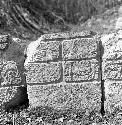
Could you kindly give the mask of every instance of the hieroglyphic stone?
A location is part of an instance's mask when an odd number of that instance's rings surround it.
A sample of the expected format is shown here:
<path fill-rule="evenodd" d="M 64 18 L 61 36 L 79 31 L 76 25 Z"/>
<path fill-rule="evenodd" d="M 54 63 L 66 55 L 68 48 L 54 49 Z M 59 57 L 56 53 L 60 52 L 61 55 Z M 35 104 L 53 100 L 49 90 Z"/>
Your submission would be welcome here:
<path fill-rule="evenodd" d="M 38 40 L 32 43 L 29 47 L 28 51 L 27 60 L 25 64 L 25 68 L 27 71 L 26 79 L 27 83 L 28 95 L 30 106 L 36 107 L 37 106 L 45 106 L 54 107 L 55 109 L 59 109 L 63 110 L 72 108 L 78 110 L 80 109 L 92 111 L 96 108 L 98 112 L 100 112 L 101 98 L 100 81 L 99 74 L 100 76 L 99 70 L 100 64 L 99 55 L 98 57 L 100 47 L 99 46 L 99 40 L 89 35 L 83 36 L 83 34 L 77 33 L 73 36 L 72 34 L 63 34 L 57 33 L 59 34 L 45 34 Z M 52 46 L 49 45 L 54 45 Z"/>
<path fill-rule="evenodd" d="M 49 63 L 30 63 L 26 68 L 28 72 L 27 75 L 26 79 L 27 83 L 38 83 L 42 84 L 40 83 L 46 83 L 44 84 L 49 83 L 55 82 L 53 83 L 58 82 L 60 82 L 60 79 L 62 79 L 62 66 L 60 62 L 50 62 L 52 63 L 47 64 Z"/>
<path fill-rule="evenodd" d="M 99 50 L 98 47 L 99 43 L 98 43 L 97 39 L 89 38 L 85 39 L 87 38 L 75 38 L 77 39 L 65 40 L 63 42 L 63 51 L 62 49 L 63 53 L 63 59 L 67 59 L 65 60 L 72 59 L 81 59 L 88 58 L 86 59 L 91 58 L 96 58 L 97 55 Z"/>
<path fill-rule="evenodd" d="M 103 58 L 102 66 L 103 72 L 103 76 L 102 76 L 104 81 L 105 93 L 105 111 L 110 113 L 114 112 L 115 108 L 121 109 L 121 105 L 122 101 L 121 97 L 122 89 L 121 91 L 122 77 L 122 41 L 119 35 L 121 34 L 115 33 L 104 45 L 104 50 L 105 48 L 104 54 L 102 58 Z"/>
<path fill-rule="evenodd" d="M 97 60 L 84 60 L 80 61 L 66 61 L 64 64 L 64 79 L 65 79 L 64 81 L 72 83 L 73 82 L 81 82 L 88 81 L 99 80 L 97 81 L 101 80 L 99 78 L 99 64 Z"/>
<path fill-rule="evenodd" d="M 55 60 L 59 60 L 61 57 L 61 43 L 58 41 L 54 41 L 52 42 L 41 42 L 37 48 L 36 51 L 33 56 L 33 60 L 31 61 L 40 61 L 43 62 L 41 61 Z"/>
<path fill-rule="evenodd" d="M 122 109 L 122 81 L 118 81 L 110 80 L 107 81 L 106 79 L 105 86 L 105 111 L 111 113 L 115 111 L 117 109 Z"/>
<path fill-rule="evenodd" d="M 105 80 L 109 79 L 107 80 L 120 80 L 118 81 L 122 80 L 122 60 L 118 60 L 116 61 L 104 61 L 103 66 L 103 79 Z"/>
<path fill-rule="evenodd" d="M 6 61 L 8 62 L 4 62 L 4 63 L 1 70 L 1 78 L 2 76 L 1 82 L 1 86 L 5 86 L 3 85 L 8 86 L 15 85 L 15 86 L 20 84 L 21 80 L 20 74 L 19 73 L 15 62 L 13 61 Z"/>
<path fill-rule="evenodd" d="M 106 51 L 105 51 L 103 56 L 103 60 L 121 60 L 122 56 L 122 46 L 121 48 L 122 44 L 122 40 L 117 40 L 119 41 L 116 40 L 113 45 L 109 46 L 107 47 L 109 48 L 105 47 L 104 47 Z"/>

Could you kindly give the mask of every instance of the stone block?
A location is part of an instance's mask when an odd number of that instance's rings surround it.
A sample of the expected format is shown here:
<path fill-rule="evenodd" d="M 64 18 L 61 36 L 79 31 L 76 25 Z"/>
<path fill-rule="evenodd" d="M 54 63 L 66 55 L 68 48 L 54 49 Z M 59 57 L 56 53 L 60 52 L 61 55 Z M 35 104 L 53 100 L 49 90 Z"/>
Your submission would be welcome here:
<path fill-rule="evenodd" d="M 80 59 L 85 59 L 96 58 L 98 56 L 99 52 L 99 41 L 97 39 L 91 38 L 75 38 L 77 39 L 65 40 L 63 41 L 62 50 L 63 56 L 61 57 L 65 60 Z"/>
<path fill-rule="evenodd" d="M 105 51 L 104 52 L 102 65 L 103 73 L 102 77 L 104 81 L 105 93 L 105 100 L 104 105 L 106 113 L 109 112 L 109 113 L 113 113 L 116 109 L 116 108 L 120 110 L 121 109 L 121 105 L 122 101 L 121 97 L 122 89 L 121 91 L 122 77 L 122 40 L 120 38 L 119 34 L 114 35 L 108 42 L 107 41 L 104 47 Z"/>
<path fill-rule="evenodd" d="M 62 33 L 52 34 L 46 34 L 36 41 L 30 44 L 27 50 L 27 60 L 24 65 L 26 70 L 26 78 L 28 95 L 30 106 L 34 107 L 45 106 L 53 107 L 54 109 L 58 109 L 63 110 L 72 108 L 73 109 L 80 110 L 78 109 L 88 110 L 88 112 L 92 112 L 93 110 L 97 110 L 100 114 L 101 104 L 101 84 L 100 79 L 101 81 L 100 66 L 100 40 L 97 36 L 83 34 L 83 32 L 79 33 L 69 34 Z"/>
<path fill-rule="evenodd" d="M 63 111 L 64 110 L 71 109 L 76 111 L 80 110 L 84 111 L 88 110 L 88 114 L 93 111 L 96 111 L 100 113 L 101 105 L 101 87 L 100 82 L 94 82 L 96 81 L 92 82 L 91 82 L 67 84 L 63 83 L 63 82 L 59 84 L 37 85 L 28 85 L 27 88 L 29 100 L 30 105 L 31 109 L 33 107 L 45 107 L 47 106 L 52 108 L 55 110 L 59 110 Z"/>
<path fill-rule="evenodd" d="M 29 63 L 31 64 L 26 67 L 27 73 L 26 80 L 28 84 L 38 84 L 36 83 L 44 84 L 55 83 L 59 82 L 57 83 L 61 82 L 62 78 L 62 72 L 63 74 L 62 69 L 62 67 L 61 62 L 53 62 L 49 63 Z"/>
<path fill-rule="evenodd" d="M 105 108 L 106 114 L 107 112 L 112 113 L 117 109 L 121 110 L 122 108 L 122 81 L 107 80 L 105 82 L 105 104 L 104 102 L 105 106 Z"/>
<path fill-rule="evenodd" d="M 14 86 L 12 87 L 0 87 L 0 106 L 1 106 L 10 101 L 17 93 L 17 91 L 18 87 Z"/>
<path fill-rule="evenodd" d="M 103 64 L 103 79 L 106 80 L 111 80 L 122 81 L 122 60 L 113 60 L 109 61 L 104 61 Z"/>

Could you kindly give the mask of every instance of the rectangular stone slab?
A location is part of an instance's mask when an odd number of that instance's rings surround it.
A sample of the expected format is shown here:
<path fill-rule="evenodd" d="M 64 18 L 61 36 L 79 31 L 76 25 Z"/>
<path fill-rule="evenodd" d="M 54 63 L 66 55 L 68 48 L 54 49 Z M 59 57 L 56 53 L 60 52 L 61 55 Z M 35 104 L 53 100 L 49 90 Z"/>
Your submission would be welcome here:
<path fill-rule="evenodd" d="M 113 80 L 120 81 L 121 80 L 122 82 L 122 60 L 113 60 L 109 61 L 103 61 L 103 66 L 102 64 L 103 72 L 103 79 L 106 80 Z"/>
<path fill-rule="evenodd" d="M 122 108 L 122 81 L 113 81 L 107 80 L 109 81 L 105 81 L 105 104 L 104 102 L 105 106 L 105 108 L 106 114 L 107 112 L 111 113 L 115 111 L 117 109 L 121 110 Z"/>
<path fill-rule="evenodd" d="M 29 84 L 34 83 L 34 84 L 38 83 L 43 84 L 55 83 L 59 82 L 57 83 L 61 82 L 62 78 L 62 72 L 63 74 L 62 70 L 62 66 L 61 62 L 52 62 L 50 63 L 30 63 L 26 68 L 28 72 L 27 71 L 26 82 Z"/>
<path fill-rule="evenodd" d="M 77 39 L 65 40 L 64 40 L 62 44 L 63 44 L 62 47 L 63 45 L 62 49 L 63 57 L 62 55 L 63 60 L 68 60 L 75 59 L 73 60 L 79 59 L 83 59 L 96 58 L 98 56 L 99 50 L 99 43 L 97 39 L 91 38 L 75 38 Z"/>
<path fill-rule="evenodd" d="M 101 87 L 100 82 L 99 82 L 94 81 L 94 82 L 79 83 L 67 84 L 63 83 L 52 85 L 54 84 L 48 85 L 28 85 L 27 87 L 28 95 L 30 106 L 30 107 L 34 107 L 45 106 L 51 107 L 58 110 L 65 110 L 69 109 L 78 110 L 88 110 L 89 113 L 96 110 L 98 112 L 100 112 L 101 106 Z"/>

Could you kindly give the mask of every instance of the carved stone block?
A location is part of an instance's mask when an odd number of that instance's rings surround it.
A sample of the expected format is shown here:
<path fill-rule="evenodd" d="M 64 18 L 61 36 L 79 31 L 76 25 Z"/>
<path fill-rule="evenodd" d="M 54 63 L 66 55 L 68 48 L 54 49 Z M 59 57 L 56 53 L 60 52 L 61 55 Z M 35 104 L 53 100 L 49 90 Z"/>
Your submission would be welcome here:
<path fill-rule="evenodd" d="M 83 59 L 96 58 L 99 52 L 99 47 L 98 49 L 99 43 L 96 39 L 90 38 L 85 39 L 87 38 L 82 39 L 84 38 L 75 38 L 77 39 L 65 40 L 63 42 L 63 51 L 62 49 L 63 53 L 63 57 L 61 57 L 65 60 L 74 59 Z"/>
<path fill-rule="evenodd" d="M 67 82 L 71 83 L 74 82 L 83 82 L 97 80 L 97 81 L 101 80 L 99 78 L 99 64 L 97 60 L 84 60 L 80 61 L 68 61 L 64 62 L 64 81 Z"/>
<path fill-rule="evenodd" d="M 32 83 L 37 84 L 35 83 L 45 84 L 54 83 L 61 82 L 62 78 L 62 66 L 60 62 L 53 62 L 49 63 L 30 63 L 26 68 L 26 70 L 28 70 L 26 78 L 27 83 L 30 84 L 34 84 Z"/>

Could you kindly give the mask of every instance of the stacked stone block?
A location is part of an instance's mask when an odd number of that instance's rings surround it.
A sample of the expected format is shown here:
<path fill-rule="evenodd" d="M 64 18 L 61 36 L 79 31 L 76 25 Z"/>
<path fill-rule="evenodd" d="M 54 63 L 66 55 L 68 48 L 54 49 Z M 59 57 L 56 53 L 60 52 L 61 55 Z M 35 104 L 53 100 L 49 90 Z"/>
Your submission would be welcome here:
<path fill-rule="evenodd" d="M 121 109 L 122 97 L 121 98 L 122 94 L 122 88 L 121 90 L 122 82 L 122 41 L 119 37 L 119 33 L 117 36 L 115 33 L 113 40 L 112 38 L 105 42 L 108 43 L 104 45 L 104 47 L 105 51 L 103 57 L 103 66 L 102 64 L 103 72 L 103 78 L 105 81 L 104 85 L 105 89 L 105 111 L 111 113 L 115 111 L 115 109 Z M 117 39 L 114 39 L 115 38 Z"/>
<path fill-rule="evenodd" d="M 29 55 L 27 51 L 27 58 L 28 62 L 25 63 L 25 66 L 27 73 L 26 79 L 29 101 L 31 107 L 48 106 L 58 110 L 64 110 L 69 109 L 82 110 L 90 112 L 94 110 L 100 113 L 101 105 L 101 89 L 100 58 L 100 51 L 99 44 L 100 46 L 100 41 L 98 37 L 93 35 L 89 32 L 80 32 L 76 33 L 70 32 L 72 33 L 67 33 L 47 34 L 43 35 L 35 44 L 38 43 L 34 49 L 33 47 L 34 52 Z M 28 48 L 29 51 L 32 48 Z M 34 45 L 34 43 L 31 44 Z"/>
<path fill-rule="evenodd" d="M 24 76 L 25 77 L 23 73 L 24 73 L 24 54 L 22 53 L 20 45 L 12 41 L 12 40 L 11 36 L 7 35 L 0 35 L 0 106 L 7 105 L 10 103 L 10 100 L 14 100 L 14 102 L 15 106 L 18 102 L 17 101 L 17 98 L 18 100 L 20 99 L 19 95 L 20 96 L 18 92 L 18 88 L 21 86 L 25 86 L 25 82 L 26 83 Z M 15 97 L 16 95 L 19 97 Z"/>

